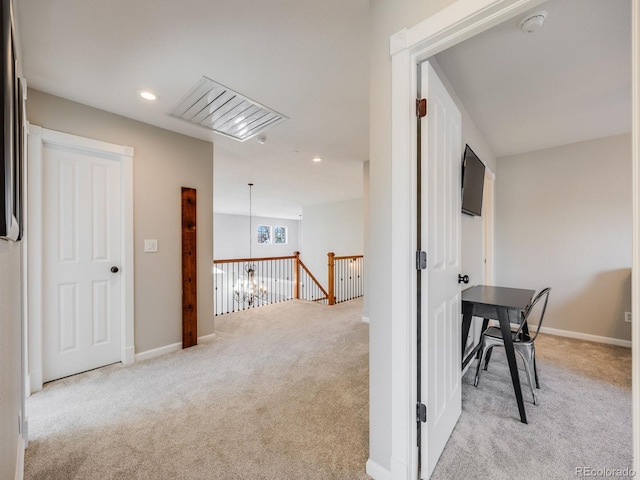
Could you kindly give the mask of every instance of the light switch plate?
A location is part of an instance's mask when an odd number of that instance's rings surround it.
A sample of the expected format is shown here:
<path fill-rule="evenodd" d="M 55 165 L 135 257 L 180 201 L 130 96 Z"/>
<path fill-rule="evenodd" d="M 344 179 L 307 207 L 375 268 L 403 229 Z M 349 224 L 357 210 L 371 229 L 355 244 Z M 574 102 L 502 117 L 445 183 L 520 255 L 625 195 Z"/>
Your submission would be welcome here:
<path fill-rule="evenodd" d="M 153 253 L 158 252 L 158 240 L 156 239 L 145 239 L 144 248 L 145 253 Z"/>

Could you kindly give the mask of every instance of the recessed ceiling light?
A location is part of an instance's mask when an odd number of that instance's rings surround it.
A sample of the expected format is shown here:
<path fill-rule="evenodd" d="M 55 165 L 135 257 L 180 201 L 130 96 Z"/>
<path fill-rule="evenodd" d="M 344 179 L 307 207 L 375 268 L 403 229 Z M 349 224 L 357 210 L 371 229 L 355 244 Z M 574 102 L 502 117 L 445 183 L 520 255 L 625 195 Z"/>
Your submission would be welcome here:
<path fill-rule="evenodd" d="M 142 98 L 146 100 L 153 101 L 157 99 L 157 96 L 151 92 L 147 91 L 141 91 L 139 94 Z"/>
<path fill-rule="evenodd" d="M 312 160 L 312 161 L 318 163 L 316 162 L 320 162 L 323 160 L 319 157 L 314 157 Z"/>

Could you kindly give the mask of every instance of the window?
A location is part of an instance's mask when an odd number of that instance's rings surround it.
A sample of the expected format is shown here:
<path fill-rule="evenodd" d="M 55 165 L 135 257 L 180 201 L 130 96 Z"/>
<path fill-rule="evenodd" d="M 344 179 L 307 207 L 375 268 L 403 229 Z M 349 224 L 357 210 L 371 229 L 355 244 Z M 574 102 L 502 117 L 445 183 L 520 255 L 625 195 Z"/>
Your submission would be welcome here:
<path fill-rule="evenodd" d="M 274 229 L 274 243 L 279 244 L 286 244 L 287 242 L 287 227 L 279 226 L 275 226 Z"/>
<path fill-rule="evenodd" d="M 258 237 L 258 243 L 261 244 L 266 244 L 271 243 L 271 227 L 266 225 L 258 225 L 257 229 Z"/>

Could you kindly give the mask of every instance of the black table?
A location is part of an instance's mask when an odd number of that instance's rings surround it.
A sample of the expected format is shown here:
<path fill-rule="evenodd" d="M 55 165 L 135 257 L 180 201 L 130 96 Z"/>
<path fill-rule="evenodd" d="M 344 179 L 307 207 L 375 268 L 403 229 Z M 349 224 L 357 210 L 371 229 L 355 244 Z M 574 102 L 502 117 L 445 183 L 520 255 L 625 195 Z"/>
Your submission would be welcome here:
<path fill-rule="evenodd" d="M 465 357 L 465 350 L 472 317 L 476 316 L 484 318 L 483 332 L 490 318 L 499 321 L 513 385 L 518 405 L 521 422 L 527 423 L 515 354 L 511 335 L 510 318 L 519 319 L 521 313 L 531 301 L 535 293 L 534 290 L 487 286 L 480 285 L 462 291 L 462 370 L 471 361 L 479 349 L 479 345 L 475 348 Z"/>

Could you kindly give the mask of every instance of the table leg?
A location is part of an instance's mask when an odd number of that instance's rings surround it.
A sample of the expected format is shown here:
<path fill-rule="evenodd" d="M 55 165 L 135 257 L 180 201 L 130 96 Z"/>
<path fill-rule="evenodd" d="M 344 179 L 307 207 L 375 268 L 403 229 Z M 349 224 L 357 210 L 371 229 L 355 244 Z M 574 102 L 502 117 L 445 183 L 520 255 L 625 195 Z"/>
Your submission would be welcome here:
<path fill-rule="evenodd" d="M 468 338 L 473 311 L 473 304 L 464 302 L 462 304 L 462 311 L 463 315 L 462 324 L 461 353 L 461 357 L 464 362 L 464 354 Z"/>
<path fill-rule="evenodd" d="M 507 309 L 499 307 L 497 311 L 499 319 L 501 331 L 504 343 L 512 381 L 518 405 L 521 421 L 523 423 L 527 423 L 526 415 L 517 365 L 515 356 L 515 352 L 512 340 L 509 318 Z"/>

